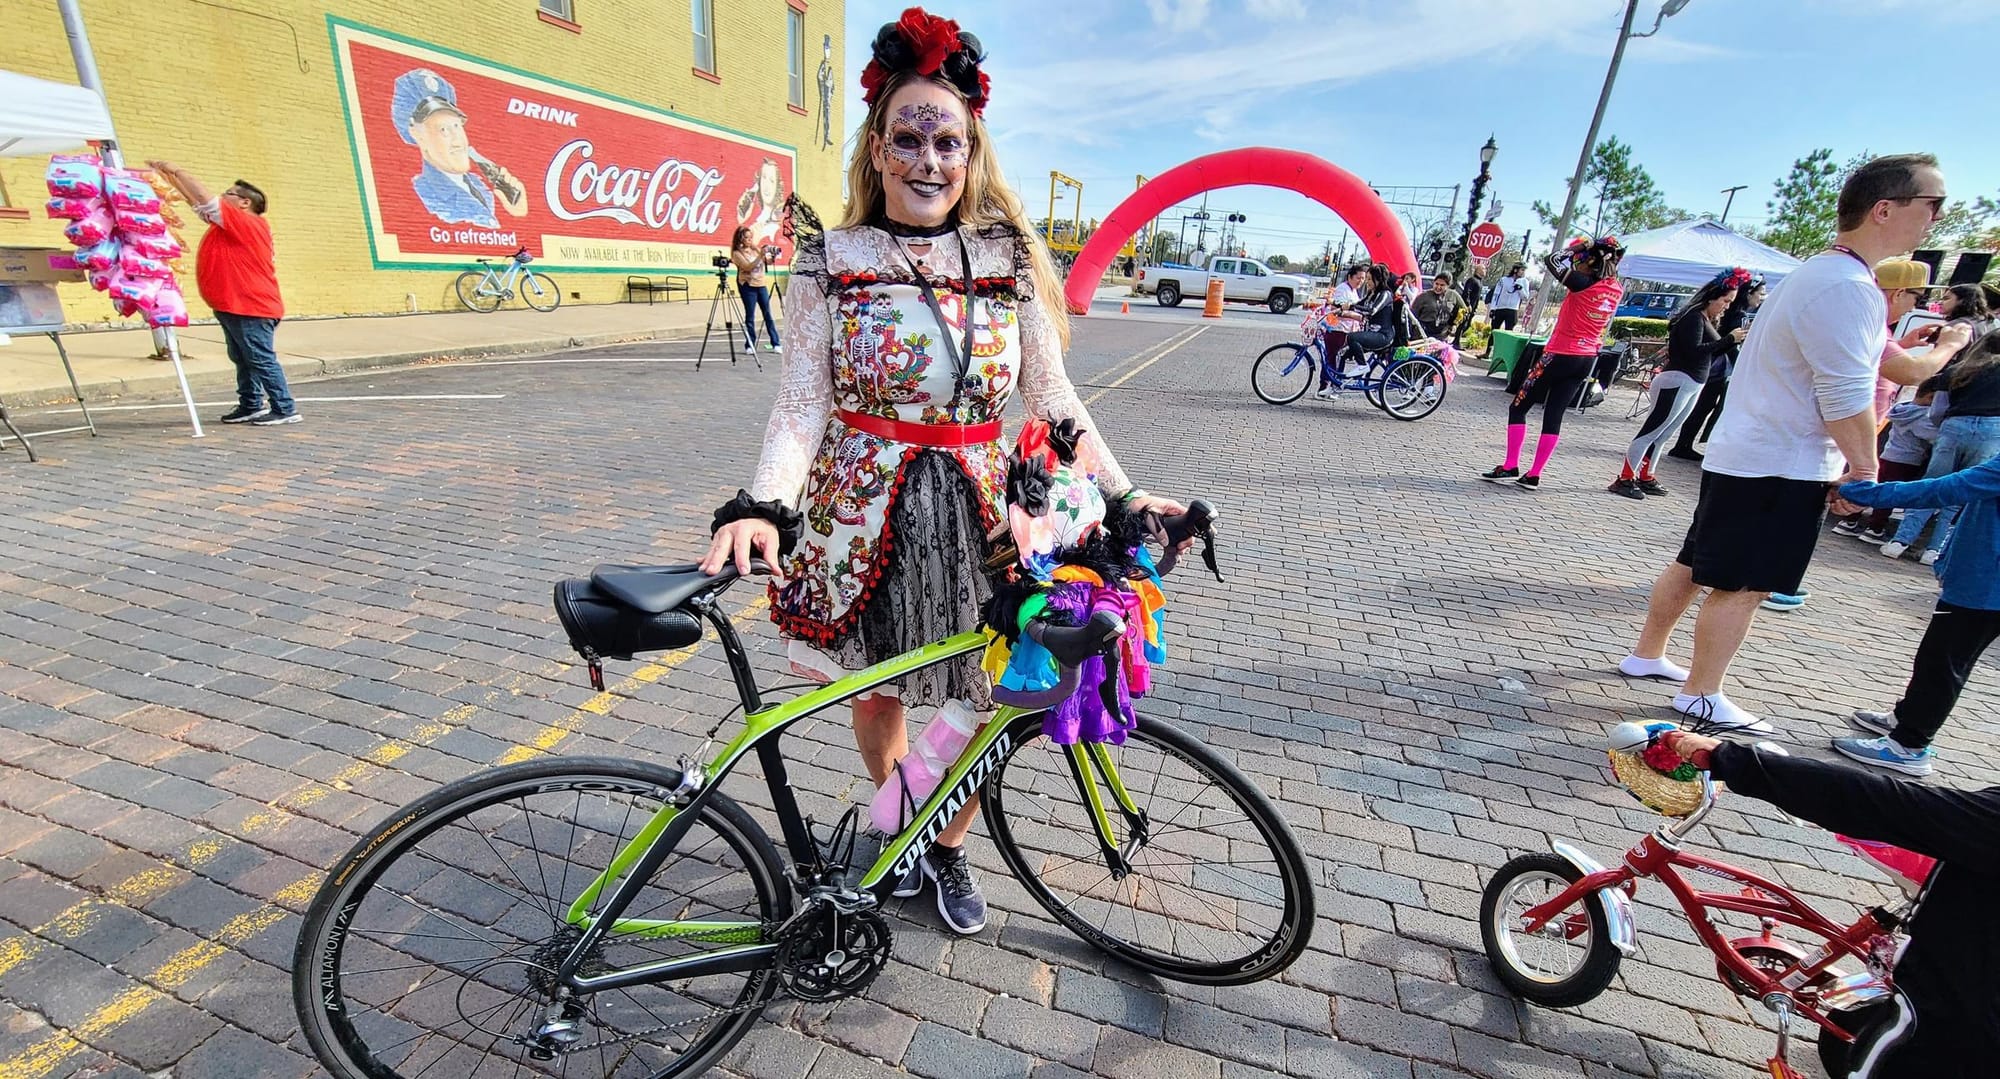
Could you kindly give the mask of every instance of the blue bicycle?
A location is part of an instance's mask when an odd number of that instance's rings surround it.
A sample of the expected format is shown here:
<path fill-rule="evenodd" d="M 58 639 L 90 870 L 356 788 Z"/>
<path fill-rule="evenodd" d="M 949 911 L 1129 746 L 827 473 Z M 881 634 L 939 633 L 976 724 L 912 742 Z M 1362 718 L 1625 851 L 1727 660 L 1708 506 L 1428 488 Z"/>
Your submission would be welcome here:
<path fill-rule="evenodd" d="M 1355 373 L 1342 373 L 1329 384 L 1342 391 L 1359 390 L 1369 402 L 1398 420 L 1413 421 L 1427 417 L 1441 405 L 1452 379 L 1443 362 L 1433 357 L 1397 350 L 1386 350 L 1372 354 L 1366 367 Z M 1331 369 L 1326 335 L 1319 335 L 1307 343 L 1287 342 L 1267 348 L 1252 364 L 1252 386 L 1258 397 L 1267 403 L 1285 405 L 1303 398 L 1319 378 L 1322 368 Z"/>

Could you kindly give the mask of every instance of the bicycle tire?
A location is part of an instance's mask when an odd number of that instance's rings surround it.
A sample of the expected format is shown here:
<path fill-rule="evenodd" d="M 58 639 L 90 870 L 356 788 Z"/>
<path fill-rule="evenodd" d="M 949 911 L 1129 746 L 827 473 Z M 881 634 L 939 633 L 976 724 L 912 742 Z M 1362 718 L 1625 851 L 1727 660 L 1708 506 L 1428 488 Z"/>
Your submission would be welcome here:
<path fill-rule="evenodd" d="M 1285 405 L 1301 399 L 1311 388 L 1316 377 L 1314 357 L 1307 346 L 1289 342 L 1271 346 L 1258 356 L 1252 367 L 1252 387 L 1257 396 L 1268 404 Z M 1267 390 L 1265 372 L 1268 361 L 1271 388 Z M 1275 357 L 1283 357 L 1293 362 L 1282 364 Z M 1296 379 L 1296 390 L 1289 384 Z"/>
<path fill-rule="evenodd" d="M 1163 721 L 1143 718 L 1122 746 L 1109 746 L 1126 787 L 1149 818 L 1147 840 L 1135 848 L 1123 817 L 1106 803 L 1136 872 L 1113 884 L 1067 762 L 1067 749 L 1043 737 L 1040 714 L 1019 719 L 1009 734 L 1015 743 L 984 784 L 981 809 L 994 843 L 1015 878 L 1051 916 L 1094 947 L 1157 976 L 1195 984 L 1238 985 L 1268 978 L 1287 968 L 1310 943 L 1316 904 L 1310 868 L 1287 822 L 1259 789 L 1229 762 L 1189 734 Z M 1178 823 L 1194 801 L 1164 813 L 1169 794 L 1179 788 L 1227 795 L 1219 807 L 1198 811 L 1196 819 L 1238 810 L 1242 818 L 1215 822 L 1216 834 Z M 1125 909 L 1135 937 L 1148 925 L 1165 929 L 1170 946 L 1180 946 L 1183 932 L 1206 952 L 1200 959 L 1171 954 L 1119 935 L 1118 910 Z M 1058 895 L 1049 876 L 1062 877 L 1071 866 L 1083 866 L 1076 879 L 1106 874 L 1068 899 Z M 1131 907 L 1117 906 L 1130 884 L 1148 867 L 1173 871 L 1171 881 L 1151 876 L 1145 901 L 1158 909 L 1140 911 L 1141 885 L 1131 884 Z M 1259 842 L 1272 856 L 1248 861 L 1270 870 L 1239 871 L 1230 855 Z M 1241 908 L 1262 898 L 1282 904 L 1268 928 Z M 1163 790 L 1159 773 L 1141 774 L 1153 756 L 1179 773 Z M 1221 955 L 1215 945 L 1233 936 L 1249 939 L 1241 954 Z M 1216 885 L 1231 889 L 1206 896 L 1196 889 Z M 1253 929 L 1247 934 L 1224 922 Z"/>
<path fill-rule="evenodd" d="M 503 300 L 497 293 L 481 291 L 481 287 L 487 279 L 487 274 L 481 271 L 468 271 L 461 272 L 455 282 L 455 290 L 460 301 L 467 309 L 481 313 L 489 313 L 497 309 Z"/>
<path fill-rule="evenodd" d="M 1378 355 L 1365 370 L 1363 377 L 1363 396 L 1370 404 L 1382 411 L 1387 411 L 1381 396 L 1385 374 L 1393 362 L 1382 358 Z"/>
<path fill-rule="evenodd" d="M 778 982 L 773 968 L 682 982 L 678 990 L 655 983 L 597 993 L 585 1001 L 582 1041 L 550 1062 L 532 1060 L 525 1046 L 506 1039 L 529 1032 L 549 1011 L 549 994 L 534 986 L 535 973 L 560 955 L 566 931 L 557 913 L 636 831 L 679 783 L 679 772 L 652 764 L 606 758 L 559 757 L 488 770 L 445 786 L 397 812 L 366 835 L 332 868 L 305 914 L 293 959 L 294 1006 L 311 1051 L 336 1079 L 406 1079 L 421 1070 L 427 1079 L 492 1074 L 510 1064 L 536 1074 L 667 1077 L 698 1074 L 717 1062 L 757 1021 Z M 672 909 L 669 918 L 720 917 L 774 924 L 791 912 L 791 893 L 777 851 L 763 831 L 733 800 L 711 791 L 676 853 L 623 915 L 635 919 Z M 569 808 L 566 851 L 584 853 L 580 867 L 566 854 L 555 896 L 533 897 L 530 879 L 549 886 L 556 871 L 543 857 L 530 803 Z M 714 943 L 610 937 L 598 960 L 621 967 Z M 738 889 L 716 900 L 693 898 L 667 885 L 677 877 L 703 890 L 726 879 Z M 659 994 L 695 1005 L 696 1018 L 672 1024 L 659 1009 L 673 1006 Z M 701 1020 L 702 1008 L 717 1017 L 692 1037 L 674 1033 Z M 451 958 L 469 945 L 499 949 L 485 958 Z M 719 979 L 741 980 L 733 1000 Z"/>
<path fill-rule="evenodd" d="M 1449 381 L 1441 364 L 1427 358 L 1409 357 L 1391 364 L 1384 370 L 1378 386 L 1376 402 L 1383 411 L 1396 419 L 1408 422 L 1424 418 L 1440 407 L 1449 389 Z M 1404 371 L 1418 371 L 1420 376 L 1398 375 Z M 1392 393 L 1402 394 L 1395 404 L 1390 403 Z M 1411 377 L 1421 377 L 1421 383 L 1409 383 Z"/>
<path fill-rule="evenodd" d="M 1539 852 L 1521 855 L 1505 864 L 1488 883 L 1482 894 L 1480 921 L 1483 948 L 1498 979 L 1516 995 L 1544 1007 L 1571 1007 L 1594 999 L 1610 985 L 1623 958 L 1613 944 L 1602 898 L 1594 892 L 1583 896 L 1579 907 L 1587 921 L 1588 940 L 1573 969 L 1563 974 L 1530 970 L 1521 958 L 1520 941 L 1510 919 L 1558 894 L 1585 874 L 1571 862 L 1555 853 Z M 1518 898 L 1514 895 L 1518 881 L 1543 883 L 1542 891 Z M 1552 941 L 1565 920 L 1560 914 L 1545 925 L 1543 935 Z M 1503 916 L 1511 922 L 1502 926 Z"/>
<path fill-rule="evenodd" d="M 536 271 L 524 272 L 519 293 L 524 302 L 533 309 L 539 312 L 551 312 L 559 307 L 562 299 L 560 291 L 553 279 L 546 274 Z"/>

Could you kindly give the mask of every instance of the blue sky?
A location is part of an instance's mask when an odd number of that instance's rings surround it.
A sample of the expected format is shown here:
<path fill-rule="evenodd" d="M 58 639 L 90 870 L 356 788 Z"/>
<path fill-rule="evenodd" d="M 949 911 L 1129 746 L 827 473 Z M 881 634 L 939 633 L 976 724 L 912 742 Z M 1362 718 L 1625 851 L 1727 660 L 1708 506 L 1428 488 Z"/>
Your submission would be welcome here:
<path fill-rule="evenodd" d="M 1045 212 L 1051 168 L 1085 181 L 1084 215 L 1101 217 L 1132 190 L 1134 174 L 1154 174 L 1198 155 L 1235 147 L 1271 144 L 1315 153 L 1379 186 L 1468 184 L 1477 172 L 1477 149 L 1491 133 L 1500 146 L 1489 191 L 1499 196 L 1510 241 L 1537 224 L 1529 205 L 1537 197 L 1559 205 L 1583 139 L 1617 32 L 1620 0 L 1011 0 L 933 8 L 982 37 L 995 90 L 987 115 L 1005 170 L 1037 216 Z M 1993 0 L 1694 0 L 1656 36 L 1630 42 L 1602 131 L 1627 141 L 1676 207 L 1721 212 L 1724 188 L 1741 183 L 1729 223 L 1754 226 L 1764 218 L 1773 183 L 1811 149 L 1827 145 L 1840 161 L 1862 150 L 1937 152 L 1953 196 L 2000 195 L 2000 138 L 1995 138 L 1987 68 L 1972 43 L 2000 41 L 2000 3 Z M 1300 257 L 1341 232 L 1337 217 L 1302 195 L 1240 187 L 1211 195 L 1211 208 L 1243 211 L 1245 246 Z M 876 27 L 895 18 L 905 3 L 849 0 L 848 117 L 862 116 L 857 80 Z M 1640 29 L 1651 24 L 1657 0 L 1641 0 Z"/>

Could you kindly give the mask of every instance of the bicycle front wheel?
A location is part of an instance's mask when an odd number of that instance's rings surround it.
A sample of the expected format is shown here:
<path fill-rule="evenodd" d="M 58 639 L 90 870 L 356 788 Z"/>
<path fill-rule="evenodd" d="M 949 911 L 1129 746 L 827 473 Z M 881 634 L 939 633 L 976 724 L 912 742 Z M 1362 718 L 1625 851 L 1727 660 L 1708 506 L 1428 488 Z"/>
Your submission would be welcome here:
<path fill-rule="evenodd" d="M 1305 346 L 1293 343 L 1283 343 L 1268 348 L 1253 362 L 1252 375 L 1253 390 L 1259 398 L 1268 403 L 1283 405 L 1298 400 L 1311 388 L 1316 376 L 1313 351 Z"/>
<path fill-rule="evenodd" d="M 1271 977 L 1286 968 L 1309 944 L 1316 904 L 1307 863 L 1286 822 L 1265 796 L 1236 768 L 1189 734 L 1158 720 L 1144 719 L 1121 746 L 1069 747 L 1045 739 L 1038 714 L 1015 721 L 1013 747 L 984 785 L 982 809 L 993 841 L 1012 872 L 1046 911 L 1093 946 L 1158 976 L 1196 984 L 1235 985 Z M 1114 872 L 1093 822 L 1092 801 L 1099 801 L 1112 829 L 1111 842 L 1130 871 Z"/>
<path fill-rule="evenodd" d="M 524 274 L 521 281 L 520 294 L 524 302 L 536 311 L 547 312 L 555 310 L 561 302 L 561 294 L 554 280 L 544 273 L 531 271 Z"/>
<path fill-rule="evenodd" d="M 605 758 L 555 758 L 483 772 L 441 788 L 378 825 L 333 867 L 305 916 L 293 962 L 294 1003 L 310 1048 L 336 1079 L 463 1079 L 496 1075 L 659 1078 L 703 1073 L 748 1031 L 777 987 L 770 967 L 637 984 L 590 994 L 560 988 L 554 973 L 613 888 L 590 888 L 626 847 L 645 837 L 681 777 L 669 768 Z M 711 792 L 670 857 L 578 969 L 586 976 L 758 942 L 791 911 L 790 892 L 771 841 L 737 804 Z"/>
<path fill-rule="evenodd" d="M 457 296 L 465 307 L 476 312 L 485 313 L 497 310 L 502 300 L 500 294 L 489 286 L 488 274 L 478 271 L 465 271 L 460 274 L 454 283 Z"/>

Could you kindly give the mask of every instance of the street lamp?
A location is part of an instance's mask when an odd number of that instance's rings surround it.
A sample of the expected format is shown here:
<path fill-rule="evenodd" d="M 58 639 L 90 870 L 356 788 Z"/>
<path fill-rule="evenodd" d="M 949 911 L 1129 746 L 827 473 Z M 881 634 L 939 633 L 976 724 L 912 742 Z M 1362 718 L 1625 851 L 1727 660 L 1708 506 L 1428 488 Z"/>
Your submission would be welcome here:
<path fill-rule="evenodd" d="M 1634 37 L 1649 37 L 1658 31 L 1666 19 L 1682 11 L 1691 0 L 1664 0 L 1652 29 L 1642 33 L 1633 33 L 1633 26 L 1640 0 L 1627 0 L 1619 34 L 1590 126 L 1568 189 L 1564 206 L 1558 220 L 1552 243 L 1558 246 L 1568 241 L 1575 207 L 1594 148 L 1608 102 L 1628 41 Z M 1541 323 L 1553 281 L 1545 273 L 1537 290 L 1534 305 L 1534 323 Z"/>
<path fill-rule="evenodd" d="M 1497 141 L 1490 135 L 1479 151 L 1480 169 L 1471 186 L 1467 216 L 1458 245 L 1447 261 L 1461 276 L 1467 272 L 1470 233 L 1479 220 L 1479 211 L 1490 176 L 1490 166 L 1497 154 Z"/>

